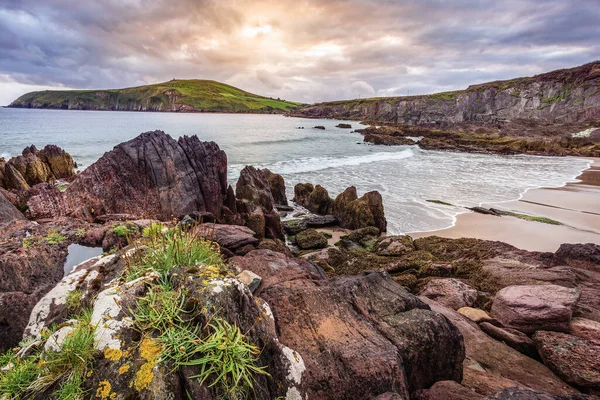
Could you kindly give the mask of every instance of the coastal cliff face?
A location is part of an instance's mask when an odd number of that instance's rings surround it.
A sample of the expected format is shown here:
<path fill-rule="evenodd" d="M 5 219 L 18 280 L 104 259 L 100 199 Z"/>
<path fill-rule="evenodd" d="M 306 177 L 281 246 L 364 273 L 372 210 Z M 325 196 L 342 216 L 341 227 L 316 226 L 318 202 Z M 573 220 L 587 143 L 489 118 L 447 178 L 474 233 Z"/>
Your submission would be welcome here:
<path fill-rule="evenodd" d="M 560 123 L 575 123 L 600 119 L 600 61 L 574 68 L 554 71 L 531 77 L 473 85 L 462 91 L 408 97 L 378 98 L 331 102 L 312 105 L 299 110 L 297 115 L 307 117 L 354 119 L 393 122 L 411 125 L 446 125 L 468 123 L 474 124 L 499 123 L 517 120 L 534 120 L 543 124 Z"/>

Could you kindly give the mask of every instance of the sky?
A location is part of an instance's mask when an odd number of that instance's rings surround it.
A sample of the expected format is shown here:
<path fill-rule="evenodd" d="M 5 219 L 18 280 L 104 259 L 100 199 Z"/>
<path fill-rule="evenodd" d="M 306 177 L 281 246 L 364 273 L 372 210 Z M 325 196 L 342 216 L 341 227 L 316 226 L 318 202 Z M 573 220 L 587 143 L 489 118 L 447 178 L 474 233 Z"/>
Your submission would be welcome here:
<path fill-rule="evenodd" d="M 45 89 L 103 89 L 135 86 L 177 79 L 211 79 L 227 83 L 257 94 L 308 103 L 337 99 L 429 93 L 461 89 L 475 83 L 524 76 L 575 66 L 600 59 L 600 0 L 415 0 L 411 1 L 373 0 L 247 0 L 0 0 L 0 105 L 5 105 L 26 92 Z"/>

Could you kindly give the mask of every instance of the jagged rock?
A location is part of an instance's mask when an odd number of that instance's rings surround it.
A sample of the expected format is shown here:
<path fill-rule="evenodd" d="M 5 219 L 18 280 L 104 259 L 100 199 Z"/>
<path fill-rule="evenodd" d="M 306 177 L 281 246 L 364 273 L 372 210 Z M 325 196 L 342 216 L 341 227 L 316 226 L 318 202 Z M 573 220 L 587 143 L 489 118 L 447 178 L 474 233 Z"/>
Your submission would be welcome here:
<path fill-rule="evenodd" d="M 49 166 L 50 170 L 56 179 L 72 178 L 75 174 L 76 163 L 73 160 L 70 154 L 65 151 L 61 148 L 55 145 L 46 145 L 43 150 L 39 152 L 38 156 Z"/>
<path fill-rule="evenodd" d="M 359 199 L 355 187 L 351 186 L 342 193 L 337 196 L 333 204 L 333 214 L 339 221 L 341 226 L 348 229 L 357 229 L 369 226 L 376 226 L 381 232 L 385 232 L 387 228 L 387 222 L 384 216 L 383 204 L 381 196 L 377 191 L 367 192 Z"/>
<path fill-rule="evenodd" d="M 7 199 L 0 190 L 0 224 L 11 222 L 17 220 L 24 220 L 25 216 Z"/>
<path fill-rule="evenodd" d="M 286 188 L 284 179 L 280 174 L 276 174 L 265 168 L 262 170 L 265 174 L 270 187 L 274 202 L 276 205 L 280 205 L 287 206 L 288 202 L 286 194 Z"/>
<path fill-rule="evenodd" d="M 238 250 L 248 245 L 254 246 L 260 242 L 256 235 L 249 227 L 235 225 L 213 224 L 206 224 L 202 224 L 194 228 L 194 232 L 200 236 L 218 243 L 222 247 L 227 249 L 234 253 Z"/>
<path fill-rule="evenodd" d="M 538 331 L 533 335 L 533 339 L 537 347 L 539 353 L 545 364 L 549 366 L 553 371 L 567 382 L 578 387 L 598 390 L 600 387 L 600 340 L 590 340 L 559 332 Z"/>
<path fill-rule="evenodd" d="M 506 326 L 519 330 L 525 333 L 533 333 L 538 330 L 567 331 L 574 307 L 580 296 L 579 290 L 555 285 L 536 285 L 530 286 L 523 285 L 519 286 L 509 286 L 499 291 L 494 298 L 490 314 Z"/>
<path fill-rule="evenodd" d="M 482 395 L 487 396 L 509 386 L 521 386 L 558 394 L 565 395 L 576 393 L 574 389 L 567 385 L 548 368 L 535 360 L 522 354 L 503 343 L 495 340 L 483 332 L 475 323 L 453 310 L 425 297 L 420 298 L 429 305 L 433 311 L 443 314 L 458 328 L 464 338 L 466 354 L 464 364 L 462 385 Z"/>
<path fill-rule="evenodd" d="M 304 219 L 308 227 L 316 228 L 329 226 L 336 225 L 338 221 L 333 215 L 313 215 Z"/>
<path fill-rule="evenodd" d="M 294 196 L 293 201 L 299 205 L 303 205 L 307 203 L 308 197 L 314 190 L 314 186 L 310 183 L 299 183 L 294 186 Z"/>
<path fill-rule="evenodd" d="M 424 296 L 436 301 L 454 310 L 457 310 L 464 307 L 470 307 L 474 305 L 477 300 L 477 291 L 458 279 L 450 278 L 443 278 L 429 280 L 418 295 Z"/>
<path fill-rule="evenodd" d="M 523 354 L 533 358 L 537 358 L 537 351 L 533 340 L 523 333 L 515 329 L 498 327 L 488 322 L 483 322 L 479 324 L 481 329 L 491 337 L 504 343 Z"/>
<path fill-rule="evenodd" d="M 307 229 L 300 232 L 296 235 L 296 243 L 301 250 L 319 249 L 327 247 L 327 238 L 323 234 L 319 232 L 314 229 Z"/>
<path fill-rule="evenodd" d="M 167 220 L 195 212 L 206 212 L 212 214 L 219 221 L 227 211 L 227 159 L 225 153 L 213 142 L 202 142 L 195 136 L 183 136 L 176 140 L 161 131 L 144 132 L 130 141 L 118 145 L 76 177 L 65 193 L 66 212 L 83 216 L 87 216 L 90 220 L 99 215 L 125 213 L 144 218 Z"/>
<path fill-rule="evenodd" d="M 5 164 L 3 176 L 3 181 L 6 189 L 11 189 L 19 191 L 24 191 L 29 190 L 30 186 L 22 175 L 12 163 L 9 162 Z"/>
<path fill-rule="evenodd" d="M 28 218 L 34 220 L 46 218 L 52 218 L 63 213 L 65 209 L 65 205 L 63 193 L 56 188 L 56 186 L 46 183 L 35 184 L 27 193 L 26 208 L 25 214 Z"/>
<path fill-rule="evenodd" d="M 383 256 L 401 256 L 414 250 L 414 246 L 412 238 L 409 236 L 404 235 L 402 236 L 388 236 L 380 239 L 375 245 L 373 250 L 377 254 Z"/>
<path fill-rule="evenodd" d="M 562 244 L 555 253 L 552 261 L 553 265 L 567 265 L 578 268 L 594 271 L 600 271 L 600 244 L 588 243 L 586 244 Z"/>
<path fill-rule="evenodd" d="M 247 165 L 240 173 L 236 186 L 237 209 L 246 223 L 259 237 L 276 238 L 280 239 L 283 238 L 283 230 L 279 215 L 274 208 L 274 202 L 269 183 L 266 175 L 263 171 Z"/>
<path fill-rule="evenodd" d="M 600 340 L 600 322 L 587 319 L 583 318 L 576 317 L 571 319 L 568 333 L 572 335 L 580 337 L 585 339 L 596 340 Z"/>

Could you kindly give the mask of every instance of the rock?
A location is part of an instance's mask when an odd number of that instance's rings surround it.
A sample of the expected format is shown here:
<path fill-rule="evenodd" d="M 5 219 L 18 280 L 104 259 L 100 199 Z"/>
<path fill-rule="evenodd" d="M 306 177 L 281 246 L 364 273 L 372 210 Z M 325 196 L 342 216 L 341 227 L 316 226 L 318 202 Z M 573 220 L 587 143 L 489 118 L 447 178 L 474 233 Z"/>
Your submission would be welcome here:
<path fill-rule="evenodd" d="M 503 215 L 499 213 L 495 210 L 477 206 L 478 207 L 474 207 L 468 208 L 468 209 L 475 212 L 488 215 L 501 216 Z"/>
<path fill-rule="evenodd" d="M 52 351 L 56 352 L 60 352 L 63 344 L 66 338 L 71 335 L 74 331 L 73 327 L 69 325 L 64 326 L 56 331 L 49 337 L 44 346 L 44 350 L 47 352 Z"/>
<path fill-rule="evenodd" d="M 539 353 L 546 365 L 567 382 L 574 385 L 582 388 L 600 390 L 600 340 L 590 340 L 559 332 L 539 331 L 533 335 L 533 339 L 537 347 Z"/>
<path fill-rule="evenodd" d="M 17 220 L 24 220 L 25 216 L 7 199 L 0 190 L 0 224 L 11 222 Z"/>
<path fill-rule="evenodd" d="M 176 141 L 162 131 L 145 132 L 130 141 L 118 145 L 77 176 L 65 192 L 66 212 L 79 215 L 86 215 L 90 220 L 99 215 L 124 213 L 135 215 L 139 218 L 166 220 L 195 212 L 209 212 L 219 220 L 226 214 L 227 190 L 227 159 L 225 153 L 213 142 L 202 142 L 195 136 L 183 136 Z"/>
<path fill-rule="evenodd" d="M 26 180 L 14 165 L 10 162 L 5 164 L 3 175 L 3 181 L 5 189 L 10 189 L 18 191 L 27 191 L 30 187 Z"/>
<path fill-rule="evenodd" d="M 294 186 L 294 196 L 293 201 L 299 205 L 303 205 L 307 203 L 309 195 L 314 191 L 314 186 L 310 183 L 299 183 Z"/>
<path fill-rule="evenodd" d="M 339 221 L 341 226 L 348 229 L 357 229 L 369 226 L 375 226 L 382 232 L 386 232 L 387 224 L 384 216 L 383 205 L 381 196 L 378 192 L 374 191 L 366 193 L 360 198 L 358 198 L 355 186 L 351 186 L 337 196 L 333 204 L 333 214 Z"/>
<path fill-rule="evenodd" d="M 474 323 L 460 314 L 432 300 L 422 297 L 420 298 L 429 305 L 433 311 L 443 314 L 458 328 L 464 338 L 466 354 L 463 372 L 464 376 L 462 385 L 482 395 L 487 396 L 506 387 L 517 386 L 526 387 L 553 393 L 564 395 L 576 393 L 574 389 L 566 384 L 547 367 L 535 360 L 492 338 L 486 334 Z"/>
<path fill-rule="evenodd" d="M 373 400 L 404 400 L 404 397 L 403 397 L 397 393 L 389 392 L 382 394 L 374 398 Z"/>
<path fill-rule="evenodd" d="M 288 256 L 292 255 L 290 248 L 282 240 L 276 239 L 262 239 L 256 247 L 258 249 L 264 249 L 271 250 L 277 252 L 282 253 Z"/>
<path fill-rule="evenodd" d="M 246 285 L 251 293 L 253 294 L 260 285 L 262 278 L 258 275 L 249 270 L 245 270 L 236 276 L 238 280 Z"/>
<path fill-rule="evenodd" d="M 237 209 L 246 223 L 259 237 L 276 238 L 280 239 L 283 238 L 283 230 L 279 215 L 274 208 L 274 201 L 270 185 L 264 172 L 251 166 L 246 166 L 240 173 L 236 186 Z"/>
<path fill-rule="evenodd" d="M 253 246 L 259 243 L 259 239 L 255 237 L 255 233 L 248 227 L 236 225 L 212 224 L 201 224 L 194 228 L 194 232 L 200 236 L 216 242 L 222 247 L 227 249 L 234 253 L 243 247 L 249 245 Z"/>
<path fill-rule="evenodd" d="M 568 265 L 574 267 L 593 271 L 600 272 L 600 244 L 588 243 L 586 244 L 562 244 L 553 256 L 552 265 Z"/>
<path fill-rule="evenodd" d="M 322 234 L 314 229 L 308 229 L 298 233 L 296 236 L 296 242 L 298 246 L 301 250 L 319 249 L 327 247 L 327 238 Z"/>
<path fill-rule="evenodd" d="M 494 298 L 490 314 L 504 325 L 521 331 L 525 333 L 533 333 L 539 330 L 568 331 L 573 309 L 580 296 L 579 290 L 555 285 L 524 285 L 520 286 L 509 286 L 499 291 Z"/>
<path fill-rule="evenodd" d="M 328 214 L 330 209 L 331 203 L 331 199 L 326 189 L 319 185 L 316 185 L 314 189 L 308 197 L 307 202 L 303 206 L 313 213 L 322 214 Z"/>
<path fill-rule="evenodd" d="M 384 145 L 388 146 L 401 145 L 413 145 L 416 143 L 412 139 L 404 137 L 376 134 L 366 134 L 363 140 L 367 143 L 371 143 L 377 145 Z"/>
<path fill-rule="evenodd" d="M 401 256 L 415 250 L 412 238 L 409 236 L 404 235 L 402 236 L 388 236 L 380 239 L 375 245 L 373 251 L 377 254 L 383 256 Z"/>
<path fill-rule="evenodd" d="M 325 127 L 320 125 L 316 126 L 315 125 L 314 129 L 318 129 L 325 130 Z"/>
<path fill-rule="evenodd" d="M 302 231 L 307 229 L 308 227 L 306 220 L 302 219 L 293 219 L 295 220 L 290 220 L 282 221 L 283 228 L 288 235 L 295 235 Z"/>
<path fill-rule="evenodd" d="M 456 382 L 448 380 L 450 381 L 438 381 L 430 388 L 419 394 L 418 399 L 421 400 L 484 400 L 483 396 L 478 394 L 472 390 L 468 389 Z"/>
<path fill-rule="evenodd" d="M 571 319 L 568 333 L 572 335 L 577 336 L 581 338 L 592 340 L 600 340 L 600 322 L 595 321 L 583 318 L 576 317 Z"/>
<path fill-rule="evenodd" d="M 537 351 L 533 340 L 523 333 L 515 329 L 498 327 L 488 322 L 483 322 L 478 325 L 483 331 L 493 338 L 504 343 L 523 354 L 532 358 L 538 358 Z"/>
<path fill-rule="evenodd" d="M 347 235 L 341 236 L 341 243 L 344 248 L 351 249 L 354 245 L 370 250 L 374 247 L 380 235 L 380 230 L 376 227 L 367 227 L 354 230 Z"/>
<path fill-rule="evenodd" d="M 71 155 L 59 147 L 54 145 L 47 145 L 38 155 L 49 167 L 52 173 L 56 179 L 65 179 L 73 177 L 75 174 L 76 163 L 72 159 Z"/>
<path fill-rule="evenodd" d="M 443 278 L 441 279 L 433 279 L 427 282 L 419 294 L 421 296 L 425 296 L 454 310 L 457 310 L 464 307 L 470 307 L 474 305 L 477 300 L 477 291 L 459 280 L 452 278 Z"/>
<path fill-rule="evenodd" d="M 46 218 L 52 218 L 64 213 L 65 205 L 63 193 L 56 188 L 56 186 L 46 183 L 41 183 L 33 186 L 27 193 L 26 208 L 25 215 L 30 219 L 34 220 Z"/>
<path fill-rule="evenodd" d="M 333 215 L 313 215 L 304 219 L 308 227 L 316 228 L 329 226 L 336 225 L 338 221 Z"/>
<path fill-rule="evenodd" d="M 463 315 L 468 318 L 472 321 L 476 323 L 485 322 L 496 322 L 496 320 L 489 316 L 488 313 L 483 310 L 475 308 L 467 307 L 462 307 L 457 310 L 457 312 Z"/>
<path fill-rule="evenodd" d="M 351 124 L 341 123 L 335 126 L 338 128 L 349 129 L 353 128 L 352 127 Z"/>
<path fill-rule="evenodd" d="M 284 179 L 280 174 L 276 174 L 265 168 L 262 170 L 265 174 L 270 187 L 274 202 L 276 205 L 280 205 L 287 206 L 288 202 L 286 194 L 286 188 Z"/>

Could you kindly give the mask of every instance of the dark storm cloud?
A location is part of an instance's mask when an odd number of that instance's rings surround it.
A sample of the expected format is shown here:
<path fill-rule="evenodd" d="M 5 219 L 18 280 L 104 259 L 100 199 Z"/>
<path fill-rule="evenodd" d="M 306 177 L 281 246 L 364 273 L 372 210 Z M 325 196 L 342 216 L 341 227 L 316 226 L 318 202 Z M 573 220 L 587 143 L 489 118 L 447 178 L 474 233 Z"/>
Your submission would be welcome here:
<path fill-rule="evenodd" d="M 553 69 L 574 66 L 600 58 L 600 8 L 597 0 L 505 0 L 422 0 L 418 1 L 366 0 L 276 0 L 262 1 L 240 0 L 0 0 L 0 90 L 0 104 L 9 102 L 18 90 L 27 91 L 39 87 L 95 88 L 130 86 L 178 78 L 201 78 L 221 80 L 261 94 L 307 102 L 367 95 L 394 95 L 459 89 L 478 82 L 534 74 Z"/>

